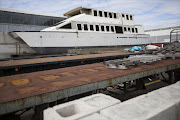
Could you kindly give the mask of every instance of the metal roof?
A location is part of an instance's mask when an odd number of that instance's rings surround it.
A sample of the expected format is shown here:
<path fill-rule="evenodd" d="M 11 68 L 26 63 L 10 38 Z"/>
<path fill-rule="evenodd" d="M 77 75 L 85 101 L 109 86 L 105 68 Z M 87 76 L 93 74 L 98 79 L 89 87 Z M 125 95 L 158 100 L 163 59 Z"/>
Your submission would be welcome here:
<path fill-rule="evenodd" d="M 20 10 L 11 9 L 7 8 L 0 8 L 0 11 L 12 12 L 19 13 L 28 14 L 37 15 L 46 16 L 57 17 L 61 17 L 66 18 L 66 16 L 53 14 L 49 14 L 39 13 L 26 11 Z"/>
<path fill-rule="evenodd" d="M 153 29 L 145 30 L 145 32 L 154 31 L 164 30 L 171 29 L 180 28 L 180 26 L 174 26 L 170 27 L 166 27 Z"/>

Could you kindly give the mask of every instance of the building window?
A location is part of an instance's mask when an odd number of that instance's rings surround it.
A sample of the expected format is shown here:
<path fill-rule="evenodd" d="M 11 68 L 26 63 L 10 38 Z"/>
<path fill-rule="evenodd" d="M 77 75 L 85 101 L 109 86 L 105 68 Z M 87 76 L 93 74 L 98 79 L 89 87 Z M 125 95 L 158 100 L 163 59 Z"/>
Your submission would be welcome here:
<path fill-rule="evenodd" d="M 104 12 L 104 16 L 107 17 L 107 12 Z"/>
<path fill-rule="evenodd" d="M 102 17 L 102 11 L 99 11 L 99 16 Z"/>
<path fill-rule="evenodd" d="M 87 31 L 88 31 L 88 28 L 87 24 L 84 24 L 84 30 Z"/>
<path fill-rule="evenodd" d="M 96 25 L 96 31 L 99 31 L 99 25 Z"/>
<path fill-rule="evenodd" d="M 116 13 L 114 13 L 114 18 L 117 18 Z"/>
<path fill-rule="evenodd" d="M 90 25 L 90 30 L 93 31 L 94 29 L 93 25 Z"/>
<path fill-rule="evenodd" d="M 97 16 L 97 12 L 98 11 L 94 10 L 94 16 Z"/>
<path fill-rule="evenodd" d="M 135 29 L 136 33 L 138 33 L 138 29 L 136 27 Z"/>
<path fill-rule="evenodd" d="M 129 16 L 127 15 L 126 14 L 126 19 L 129 20 Z"/>
<path fill-rule="evenodd" d="M 132 33 L 134 33 L 134 28 L 132 28 Z"/>
<path fill-rule="evenodd" d="M 133 20 L 132 15 L 130 15 L 130 20 Z"/>
<path fill-rule="evenodd" d="M 112 18 L 112 13 L 109 13 L 109 17 Z"/>
<path fill-rule="evenodd" d="M 114 28 L 115 27 L 111 26 L 111 31 L 114 32 Z"/>
<path fill-rule="evenodd" d="M 106 31 L 109 32 L 109 26 L 106 26 Z"/>
<path fill-rule="evenodd" d="M 81 24 L 77 24 L 78 30 L 82 30 Z"/>
<path fill-rule="evenodd" d="M 127 31 L 126 27 L 124 27 L 124 31 Z"/>
<path fill-rule="evenodd" d="M 101 26 L 101 31 L 104 31 L 104 26 Z"/>

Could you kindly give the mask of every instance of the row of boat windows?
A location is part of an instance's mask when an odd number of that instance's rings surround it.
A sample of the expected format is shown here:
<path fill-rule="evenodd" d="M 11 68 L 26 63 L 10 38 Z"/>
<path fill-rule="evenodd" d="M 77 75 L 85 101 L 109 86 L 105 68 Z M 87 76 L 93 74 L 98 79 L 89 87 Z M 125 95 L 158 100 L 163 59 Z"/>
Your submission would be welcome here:
<path fill-rule="evenodd" d="M 117 13 L 107 12 L 99 11 L 95 10 L 93 11 L 94 15 L 95 16 L 104 17 L 109 18 L 107 17 L 111 18 L 115 18 L 116 20 L 117 16 Z M 132 15 L 121 14 L 123 19 L 129 20 L 133 20 L 133 19 Z"/>
<path fill-rule="evenodd" d="M 138 33 L 138 29 L 136 28 L 124 27 L 124 32 L 127 32 Z"/>
<path fill-rule="evenodd" d="M 123 30 L 121 26 L 109 26 L 99 25 L 95 25 L 95 29 L 94 30 L 94 25 L 89 25 L 89 28 L 87 24 L 80 25 L 82 24 L 77 24 L 77 26 L 78 30 L 82 30 L 86 31 L 90 30 L 91 31 L 100 31 L 105 32 L 103 31 L 110 32 L 123 33 Z M 136 28 L 124 27 L 124 32 L 127 32 L 138 33 L 138 29 Z"/>
<path fill-rule="evenodd" d="M 94 29 L 94 25 L 89 25 L 89 30 L 91 31 L 100 31 L 101 28 L 101 31 L 105 31 L 105 27 L 106 27 L 106 31 L 108 32 L 112 31 L 110 32 L 114 32 L 114 27 L 112 26 L 103 26 L 95 25 L 95 30 Z M 88 31 L 88 25 L 87 24 L 83 24 L 83 29 L 84 31 Z M 78 30 L 82 30 L 82 25 L 81 24 L 77 24 L 77 26 Z M 100 27 L 100 28 L 99 29 L 99 27 Z"/>

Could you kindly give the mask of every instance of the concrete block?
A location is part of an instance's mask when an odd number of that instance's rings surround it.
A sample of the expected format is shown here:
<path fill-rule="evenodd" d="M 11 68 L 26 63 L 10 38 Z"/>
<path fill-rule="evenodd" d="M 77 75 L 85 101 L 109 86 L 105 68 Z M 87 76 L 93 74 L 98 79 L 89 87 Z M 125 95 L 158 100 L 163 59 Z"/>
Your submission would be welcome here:
<path fill-rule="evenodd" d="M 94 95 L 93 95 L 83 98 L 77 100 L 62 104 L 54 106 L 53 108 L 49 108 L 45 110 L 44 111 L 44 120 L 75 120 L 86 116 L 99 111 L 102 109 L 106 108 L 115 104 L 121 103 L 120 102 L 120 101 L 116 99 L 106 95 L 102 94 L 96 94 Z"/>
<path fill-rule="evenodd" d="M 101 115 L 109 118 L 113 120 L 118 120 L 116 119 L 123 120 L 179 120 L 180 118 L 180 90 L 180 82 L 177 83 L 172 85 L 156 90 L 144 95 L 134 98 L 119 104 L 117 104 L 108 108 L 101 110 L 100 113 Z"/>
<path fill-rule="evenodd" d="M 174 84 L 169 86 L 165 87 L 162 88 L 149 93 L 146 95 L 156 98 L 160 98 L 167 101 L 174 101 L 172 102 L 176 103 L 180 102 L 180 82 L 178 82 Z"/>
<path fill-rule="evenodd" d="M 98 113 L 94 113 L 94 114 L 87 116 L 83 118 L 77 120 L 112 120 L 107 118 L 108 117 L 103 116 Z"/>

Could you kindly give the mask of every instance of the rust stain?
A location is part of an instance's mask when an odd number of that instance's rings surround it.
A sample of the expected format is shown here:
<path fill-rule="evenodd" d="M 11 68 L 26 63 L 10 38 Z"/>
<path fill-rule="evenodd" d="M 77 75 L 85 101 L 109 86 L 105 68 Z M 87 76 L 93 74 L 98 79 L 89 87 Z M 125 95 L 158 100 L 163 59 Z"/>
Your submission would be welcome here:
<path fill-rule="evenodd" d="M 18 93 L 21 94 L 26 94 L 34 92 L 39 90 L 39 87 L 27 87 L 25 88 L 21 88 L 17 89 Z"/>
<path fill-rule="evenodd" d="M 75 76 L 75 74 L 68 72 L 62 72 L 64 73 L 59 73 L 59 75 L 66 76 Z"/>
<path fill-rule="evenodd" d="M 29 83 L 31 81 L 28 79 L 15 79 L 17 80 L 12 80 L 10 81 L 12 85 L 17 86 L 19 86 L 24 85 Z"/>
<path fill-rule="evenodd" d="M 6 83 L 1 83 L 0 81 L 0 88 L 4 86 L 5 84 Z"/>
<path fill-rule="evenodd" d="M 142 69 L 143 68 L 135 67 L 130 69 L 135 70 L 137 70 L 138 71 Z"/>
<path fill-rule="evenodd" d="M 48 80 L 52 80 L 60 78 L 60 76 L 50 75 L 44 75 L 42 76 L 38 76 L 42 79 L 48 81 Z"/>
<path fill-rule="evenodd" d="M 90 69 L 83 69 L 79 71 L 84 72 L 96 72 L 100 70 Z"/>
<path fill-rule="evenodd" d="M 56 82 L 53 82 L 50 84 L 56 87 L 60 87 L 60 88 L 68 85 L 72 82 L 69 81 L 60 81 Z"/>
<path fill-rule="evenodd" d="M 105 66 L 103 67 L 96 67 L 95 69 L 99 70 L 103 70 L 107 68 Z"/>
<path fill-rule="evenodd" d="M 82 81 L 86 82 L 90 81 L 90 78 L 86 77 L 82 77 L 84 78 L 78 78 L 78 81 Z"/>

